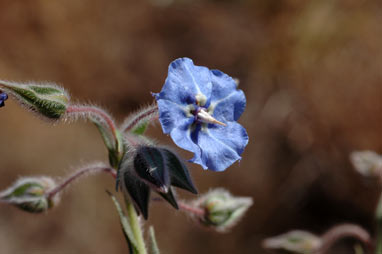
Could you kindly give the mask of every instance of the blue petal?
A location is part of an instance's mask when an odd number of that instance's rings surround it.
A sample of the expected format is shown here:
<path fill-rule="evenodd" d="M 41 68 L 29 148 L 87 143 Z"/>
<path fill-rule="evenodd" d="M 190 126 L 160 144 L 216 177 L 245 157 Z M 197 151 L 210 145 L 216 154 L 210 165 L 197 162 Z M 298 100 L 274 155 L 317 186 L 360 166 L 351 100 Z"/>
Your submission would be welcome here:
<path fill-rule="evenodd" d="M 195 103 L 195 96 L 200 93 L 204 95 L 207 99 L 210 98 L 212 85 L 211 80 L 211 75 L 209 69 L 205 67 L 199 66 L 194 65 L 191 59 L 187 58 L 180 58 L 175 60 L 170 64 L 168 72 L 168 76 L 162 89 L 160 93 L 155 95 L 157 99 L 164 99 L 172 101 L 178 104 L 191 104 Z"/>
<path fill-rule="evenodd" d="M 236 161 L 241 159 L 240 156 L 248 142 L 248 136 L 244 128 L 239 124 L 235 122 L 228 122 L 226 127 L 222 126 L 210 125 L 206 128 L 201 130 L 197 133 L 197 143 L 201 150 L 201 165 L 205 168 L 215 171 L 223 171 Z"/>
<path fill-rule="evenodd" d="M 212 87 L 211 102 L 210 107 L 214 107 L 213 115 L 217 120 L 225 122 L 230 121 L 237 121 L 241 115 L 244 111 L 246 104 L 246 99 L 244 94 L 242 90 L 238 90 L 235 81 L 229 76 L 218 70 L 211 70 Z"/>
<path fill-rule="evenodd" d="M 0 107 L 3 107 L 4 105 L 4 101 L 8 99 L 8 95 L 5 93 L 0 92 Z"/>
<path fill-rule="evenodd" d="M 172 130 L 180 125 L 181 125 L 183 120 L 188 118 L 186 115 L 186 106 L 178 104 L 169 100 L 161 99 L 160 98 L 157 102 L 159 110 L 159 120 L 161 124 L 163 131 L 165 134 L 169 134 Z M 193 115 L 191 118 L 194 119 Z"/>
<path fill-rule="evenodd" d="M 171 131 L 170 135 L 175 144 L 180 147 L 186 150 L 194 153 L 194 157 L 189 161 L 196 163 L 201 164 L 201 151 L 198 145 L 194 142 L 193 137 L 191 137 L 192 132 L 191 129 L 193 125 L 194 119 L 189 119 L 183 120 L 181 124 L 180 124 L 175 128 Z"/>

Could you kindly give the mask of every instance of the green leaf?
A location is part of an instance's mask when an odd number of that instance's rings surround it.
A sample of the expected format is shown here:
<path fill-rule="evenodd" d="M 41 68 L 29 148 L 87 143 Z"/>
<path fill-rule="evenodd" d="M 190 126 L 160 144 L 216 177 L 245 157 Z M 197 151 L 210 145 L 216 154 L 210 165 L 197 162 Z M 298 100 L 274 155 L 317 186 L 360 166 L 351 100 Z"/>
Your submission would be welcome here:
<path fill-rule="evenodd" d="M 89 117 L 90 120 L 95 124 L 99 131 L 101 135 L 105 145 L 109 151 L 115 149 L 114 141 L 107 127 L 103 124 L 96 118 L 92 117 Z"/>
<path fill-rule="evenodd" d="M 116 132 L 118 140 L 115 140 L 108 127 L 98 119 L 93 117 L 89 117 L 89 118 L 95 125 L 99 131 L 106 147 L 108 150 L 109 161 L 110 165 L 114 168 L 118 168 L 120 163 L 123 151 L 123 145 L 122 138 L 119 132 L 118 131 Z"/>
<path fill-rule="evenodd" d="M 149 123 L 150 122 L 147 121 L 143 122 L 139 124 L 132 129 L 132 133 L 138 135 L 143 135 L 147 128 Z"/>
<path fill-rule="evenodd" d="M 133 231 L 129 222 L 129 221 L 125 215 L 117 199 L 108 190 L 107 192 L 111 198 L 116 208 L 120 218 L 120 222 L 122 227 L 123 232 L 127 241 L 129 245 L 130 253 L 135 254 L 139 254 L 137 246 L 137 242 L 133 233 Z"/>
<path fill-rule="evenodd" d="M 133 134 L 140 135 L 144 134 L 144 133 L 149 125 L 149 123 L 155 119 L 158 115 L 158 109 L 156 104 L 153 104 L 146 107 L 142 108 L 128 117 L 121 126 L 120 130 L 123 132 L 128 132 Z"/>
<path fill-rule="evenodd" d="M 149 247 L 149 254 L 160 254 L 160 253 L 156 240 L 155 236 L 155 232 L 153 226 L 150 226 L 149 229 L 149 242 L 150 240 Z"/>

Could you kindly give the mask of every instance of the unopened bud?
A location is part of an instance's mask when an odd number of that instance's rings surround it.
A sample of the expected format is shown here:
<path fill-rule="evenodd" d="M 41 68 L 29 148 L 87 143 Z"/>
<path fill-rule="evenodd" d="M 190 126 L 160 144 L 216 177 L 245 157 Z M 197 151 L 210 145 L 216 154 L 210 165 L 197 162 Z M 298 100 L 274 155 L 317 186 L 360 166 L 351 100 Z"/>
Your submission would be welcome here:
<path fill-rule="evenodd" d="M 67 106 L 69 101 L 69 97 L 67 93 L 61 88 L 53 84 L 36 84 L 32 83 L 26 84 L 20 84 L 12 82 L 0 81 L 0 88 L 9 94 L 14 96 L 22 105 L 43 116 L 49 119 L 59 119 L 66 111 Z"/>
<path fill-rule="evenodd" d="M 118 171 L 117 182 L 117 189 L 120 185 L 125 195 L 129 196 L 134 203 L 137 210 L 147 219 L 148 215 L 148 209 L 151 190 L 155 191 L 165 200 L 177 210 L 179 207 L 176 198 L 175 192 L 172 186 L 184 189 L 193 193 L 197 193 L 196 189 L 186 166 L 178 156 L 167 148 L 158 147 L 153 145 L 142 144 L 135 149 L 137 150 L 131 150 L 124 155 Z"/>
<path fill-rule="evenodd" d="M 263 242 L 263 247 L 267 249 L 280 249 L 291 252 L 295 253 L 306 254 L 313 253 L 319 249 L 322 243 L 321 239 L 317 236 L 309 232 L 299 230 L 295 230 L 284 234 L 266 239 Z"/>
<path fill-rule="evenodd" d="M 8 203 L 16 206 L 25 211 L 35 213 L 40 213 L 46 211 L 54 206 L 58 201 L 57 195 L 52 198 L 48 197 L 47 193 L 53 189 L 54 189 L 56 185 L 53 179 L 46 177 L 26 177 L 18 180 L 11 186 L 7 189 L 1 192 L 0 193 L 0 198 L 1 202 Z"/>
<path fill-rule="evenodd" d="M 373 151 L 356 151 L 351 153 L 350 158 L 351 161 L 354 167 L 358 172 L 364 176 L 368 176 L 375 177 L 382 176 L 382 156 Z"/>
<path fill-rule="evenodd" d="M 165 163 L 165 159 L 161 150 L 155 147 L 149 146 L 141 146 L 137 151 L 133 161 L 134 165 L 134 169 L 138 176 L 151 186 L 160 192 L 167 193 L 170 185 L 170 179 L 169 172 L 167 168 Z"/>
<path fill-rule="evenodd" d="M 215 228 L 219 232 L 224 232 L 228 230 L 234 226 L 243 216 L 248 209 L 253 203 L 252 198 L 248 197 L 235 197 L 230 194 L 227 190 L 221 189 L 216 189 L 211 191 L 200 198 L 196 203 L 197 206 L 205 211 L 204 217 L 199 218 L 204 225 Z"/>

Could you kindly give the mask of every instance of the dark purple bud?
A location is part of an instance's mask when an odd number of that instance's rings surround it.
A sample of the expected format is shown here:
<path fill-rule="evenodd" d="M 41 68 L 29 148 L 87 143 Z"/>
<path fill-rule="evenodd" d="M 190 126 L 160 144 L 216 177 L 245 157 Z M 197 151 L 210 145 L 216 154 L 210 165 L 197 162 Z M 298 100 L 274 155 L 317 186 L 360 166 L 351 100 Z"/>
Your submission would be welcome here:
<path fill-rule="evenodd" d="M 163 154 L 159 148 L 148 146 L 141 146 L 137 151 L 133 161 L 134 169 L 138 176 L 144 181 L 155 189 L 160 192 L 167 193 L 170 183 L 169 173 L 165 163 L 165 159 Z"/>
<path fill-rule="evenodd" d="M 165 159 L 167 167 L 169 171 L 171 183 L 171 185 L 184 189 L 191 192 L 192 193 L 196 194 L 198 193 L 196 188 L 193 183 L 190 175 L 188 171 L 187 167 L 179 157 L 171 151 L 165 148 L 161 149 L 165 157 Z"/>
<path fill-rule="evenodd" d="M 157 192 L 157 193 L 161 196 L 176 209 L 179 209 L 179 207 L 176 199 L 171 187 L 170 187 L 167 193 Z"/>
<path fill-rule="evenodd" d="M 123 173 L 122 180 L 122 186 L 121 186 L 124 191 L 128 193 L 132 200 L 137 211 L 142 214 L 145 219 L 149 218 L 148 217 L 148 209 L 150 198 L 150 189 L 148 185 L 136 177 L 134 173 L 129 170 L 127 170 Z"/>

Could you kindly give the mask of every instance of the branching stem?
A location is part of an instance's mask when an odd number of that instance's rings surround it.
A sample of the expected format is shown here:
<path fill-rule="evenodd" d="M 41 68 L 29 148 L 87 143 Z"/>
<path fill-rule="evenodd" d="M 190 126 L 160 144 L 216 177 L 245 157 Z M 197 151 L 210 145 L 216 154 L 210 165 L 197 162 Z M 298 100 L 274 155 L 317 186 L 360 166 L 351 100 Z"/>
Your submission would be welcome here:
<path fill-rule="evenodd" d="M 115 124 L 111 117 L 102 110 L 99 108 L 92 106 L 80 106 L 70 105 L 72 106 L 68 106 L 66 111 L 68 114 L 75 113 L 83 113 L 88 114 L 95 115 L 103 119 L 108 126 L 113 137 L 116 142 L 116 146 L 118 147 L 117 129 Z"/>
<path fill-rule="evenodd" d="M 371 247 L 371 239 L 369 234 L 366 230 L 361 227 L 357 225 L 351 224 L 343 224 L 341 225 L 337 225 L 330 229 L 325 233 L 321 236 L 322 243 L 320 248 L 315 252 L 313 253 L 318 254 L 323 254 L 327 252 L 331 247 L 334 243 L 341 239 L 349 237 L 352 237 L 357 239 L 365 244 L 366 246 Z"/>
<path fill-rule="evenodd" d="M 83 176 L 87 174 L 103 172 L 110 174 L 115 180 L 116 176 L 116 172 L 117 171 L 112 168 L 105 166 L 100 166 L 96 167 L 90 167 L 82 169 L 72 174 L 59 185 L 55 188 L 46 194 L 49 200 L 50 199 L 51 199 L 60 192 L 66 187 L 74 181 Z"/>
<path fill-rule="evenodd" d="M 158 109 L 157 105 L 153 105 L 148 108 L 147 109 L 140 112 L 132 118 L 132 119 L 122 126 L 122 132 L 128 132 L 132 130 L 142 119 L 149 118 L 151 115 L 156 114 L 158 113 Z"/>

